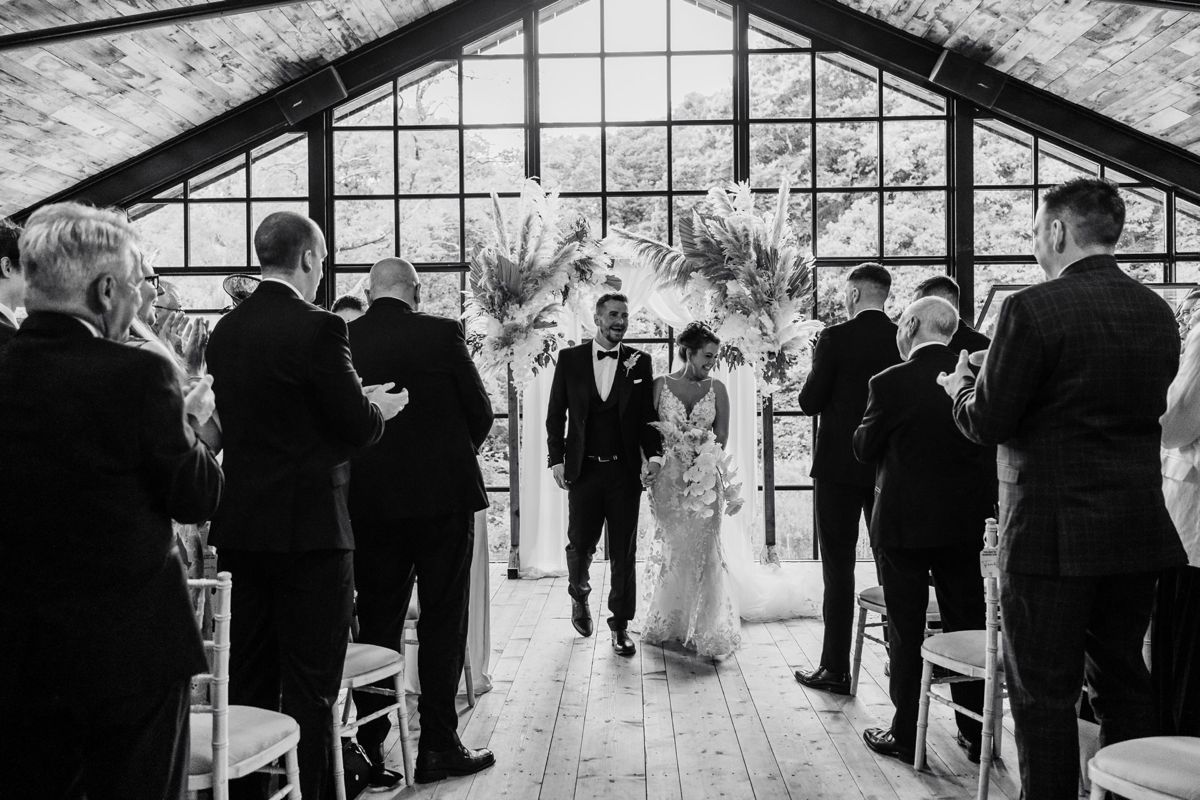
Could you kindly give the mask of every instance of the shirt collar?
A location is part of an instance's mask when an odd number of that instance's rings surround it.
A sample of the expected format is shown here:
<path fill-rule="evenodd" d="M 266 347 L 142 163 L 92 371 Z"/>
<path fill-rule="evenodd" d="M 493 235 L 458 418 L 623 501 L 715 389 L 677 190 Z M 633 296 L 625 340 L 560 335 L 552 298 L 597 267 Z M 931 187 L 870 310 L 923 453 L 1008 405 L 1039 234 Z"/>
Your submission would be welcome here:
<path fill-rule="evenodd" d="M 876 312 L 887 315 L 886 314 L 883 309 L 880 309 L 871 307 L 862 309 L 855 313 L 854 318 L 857 318 L 869 312 Z"/>
<path fill-rule="evenodd" d="M 290 283 L 281 279 L 273 277 L 265 277 L 261 278 L 261 283 L 277 283 L 288 287 L 295 295 L 295 296 L 303 301 L 307 302 L 297 287 Z"/>
<path fill-rule="evenodd" d="M 620 342 L 612 348 L 606 349 L 601 346 L 597 340 L 593 337 L 591 341 L 593 353 L 606 352 L 611 352 L 620 348 Z"/>
<path fill-rule="evenodd" d="M 15 316 L 15 312 L 4 304 L 0 302 L 0 316 L 3 316 L 13 327 L 17 327 L 17 321 Z"/>

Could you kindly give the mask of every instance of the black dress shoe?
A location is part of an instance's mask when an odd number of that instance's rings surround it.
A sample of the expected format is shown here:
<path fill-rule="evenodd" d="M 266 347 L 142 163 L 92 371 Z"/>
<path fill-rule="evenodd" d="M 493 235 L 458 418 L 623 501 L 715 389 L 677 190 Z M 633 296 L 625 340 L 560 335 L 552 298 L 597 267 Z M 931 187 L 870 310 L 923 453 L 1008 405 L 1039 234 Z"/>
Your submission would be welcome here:
<path fill-rule="evenodd" d="M 822 666 L 809 674 L 797 669 L 794 673 L 796 680 L 806 687 L 836 694 L 850 695 L 850 679 L 848 673 L 834 673 Z"/>
<path fill-rule="evenodd" d="M 401 773 L 385 768 L 380 762 L 372 765 L 368 773 L 368 785 L 372 788 L 390 788 L 395 786 L 404 778 Z"/>
<path fill-rule="evenodd" d="M 636 650 L 634 643 L 628 634 L 624 629 L 619 631 L 612 631 L 612 644 L 614 652 L 618 655 L 623 656 L 631 656 L 635 654 Z"/>
<path fill-rule="evenodd" d="M 463 776 L 472 774 L 494 765 L 495 761 L 494 753 L 487 749 L 468 749 L 460 743 L 456 748 L 443 751 L 419 751 L 414 776 L 417 783 L 428 783 L 440 780 L 449 776 Z"/>
<path fill-rule="evenodd" d="M 593 632 L 593 624 L 590 610 L 586 601 L 572 600 L 572 623 L 574 627 L 581 636 L 590 637 Z"/>
<path fill-rule="evenodd" d="M 864 731 L 863 738 L 868 747 L 875 752 L 885 756 L 894 757 L 911 765 L 914 760 L 914 749 L 910 747 L 905 747 L 897 743 L 890 729 L 876 728 L 871 728 Z"/>
<path fill-rule="evenodd" d="M 979 764 L 981 756 L 981 740 L 975 740 L 973 741 L 959 731 L 956 735 L 956 743 L 966 751 L 968 760 L 972 763 Z"/>

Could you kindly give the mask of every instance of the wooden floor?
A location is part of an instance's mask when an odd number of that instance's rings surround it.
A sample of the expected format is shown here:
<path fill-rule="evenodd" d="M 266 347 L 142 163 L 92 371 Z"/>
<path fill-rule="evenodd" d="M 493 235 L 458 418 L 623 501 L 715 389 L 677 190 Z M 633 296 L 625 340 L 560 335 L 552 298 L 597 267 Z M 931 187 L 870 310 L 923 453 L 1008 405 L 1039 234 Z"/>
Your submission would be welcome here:
<path fill-rule="evenodd" d="M 498 764 L 479 774 L 411 788 L 363 793 L 363 800 L 399 798 L 557 800 L 608 798 L 659 800 L 713 798 L 818 800 L 822 798 L 974 798 L 978 771 L 955 742 L 951 711 L 935 702 L 931 711 L 929 771 L 921 773 L 895 760 L 874 755 L 862 742 L 863 729 L 889 725 L 892 713 L 880 646 L 866 644 L 858 697 L 840 697 L 805 689 L 792 678 L 793 668 L 811 668 L 820 651 L 822 622 L 810 619 L 743 626 L 743 648 L 725 660 L 700 659 L 677 648 L 641 645 L 633 659 L 620 658 L 612 652 L 599 602 L 594 602 L 597 636 L 580 638 L 571 627 L 565 579 L 506 581 L 503 565 L 492 565 L 492 691 L 479 697 L 475 709 L 460 708 L 460 735 L 466 746 L 491 748 Z M 1004 756 L 991 780 L 991 798 L 1014 798 L 1020 794 L 1010 720 L 1005 719 Z M 607 570 L 593 577 L 594 599 L 607 597 Z M 394 728 L 388 756 L 388 765 L 399 770 L 401 761 Z M 409 702 L 414 735 L 420 729 L 413 697 Z"/>

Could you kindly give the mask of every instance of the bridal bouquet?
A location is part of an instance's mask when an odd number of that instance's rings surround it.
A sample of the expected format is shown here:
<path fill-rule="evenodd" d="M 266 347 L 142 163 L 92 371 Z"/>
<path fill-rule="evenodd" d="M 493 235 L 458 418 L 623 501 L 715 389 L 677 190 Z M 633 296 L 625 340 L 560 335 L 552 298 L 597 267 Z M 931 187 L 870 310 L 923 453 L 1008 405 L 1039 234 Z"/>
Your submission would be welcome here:
<path fill-rule="evenodd" d="M 683 468 L 683 491 L 677 499 L 683 511 L 696 518 L 712 517 L 719 496 L 724 504 L 726 514 L 732 516 L 742 508 L 744 502 L 741 496 L 742 483 L 734 483 L 738 473 L 732 465 L 732 455 L 726 454 L 711 430 L 696 428 L 684 429 L 672 422 L 656 422 L 650 424 L 663 434 L 665 456 L 678 460 Z"/>

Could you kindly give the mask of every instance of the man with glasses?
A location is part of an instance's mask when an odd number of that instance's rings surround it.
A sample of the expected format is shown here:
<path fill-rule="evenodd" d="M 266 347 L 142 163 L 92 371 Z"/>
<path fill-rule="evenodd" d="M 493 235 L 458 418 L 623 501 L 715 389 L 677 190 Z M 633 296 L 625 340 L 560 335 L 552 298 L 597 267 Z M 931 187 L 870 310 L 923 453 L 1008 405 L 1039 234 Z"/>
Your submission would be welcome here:
<path fill-rule="evenodd" d="M 21 228 L 5 220 L 0 220 L 0 348 L 4 347 L 17 331 L 16 308 L 24 305 L 26 286 L 25 277 L 20 258 L 19 241 Z"/>

